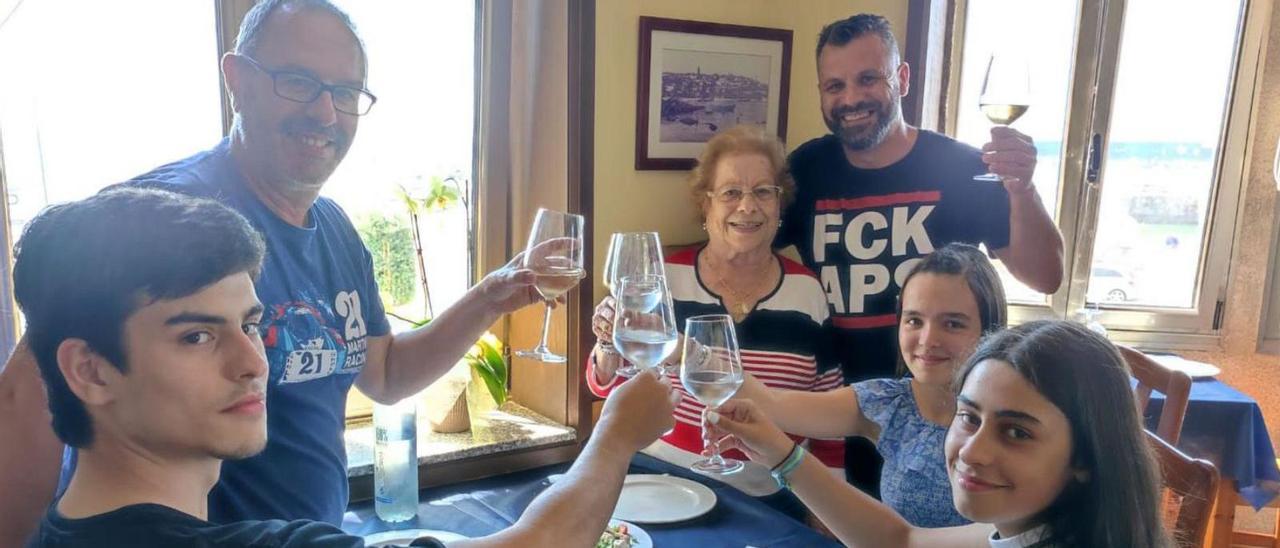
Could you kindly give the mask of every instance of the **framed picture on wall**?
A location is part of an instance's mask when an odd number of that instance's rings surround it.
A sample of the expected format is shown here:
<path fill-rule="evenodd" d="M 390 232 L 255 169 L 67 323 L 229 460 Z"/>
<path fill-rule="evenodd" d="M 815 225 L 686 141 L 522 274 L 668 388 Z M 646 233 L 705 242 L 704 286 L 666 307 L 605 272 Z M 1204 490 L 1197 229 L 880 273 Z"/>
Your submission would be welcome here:
<path fill-rule="evenodd" d="M 636 170 L 690 170 L 706 142 L 719 131 L 741 124 L 757 125 L 785 140 L 792 40 L 791 30 L 647 17 L 640 17 L 637 97 Z"/>

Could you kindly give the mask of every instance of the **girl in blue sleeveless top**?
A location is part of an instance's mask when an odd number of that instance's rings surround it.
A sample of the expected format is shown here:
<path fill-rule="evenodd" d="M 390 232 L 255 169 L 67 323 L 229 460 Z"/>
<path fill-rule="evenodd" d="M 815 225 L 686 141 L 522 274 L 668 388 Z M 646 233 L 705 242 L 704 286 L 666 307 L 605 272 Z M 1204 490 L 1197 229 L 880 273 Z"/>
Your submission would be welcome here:
<path fill-rule="evenodd" d="M 954 507 L 943 456 L 943 442 L 957 406 L 951 383 L 956 370 L 972 353 L 982 335 L 1004 327 L 1007 301 L 998 275 L 982 251 L 968 244 L 949 244 L 922 259 L 904 280 L 898 308 L 899 373 L 911 372 L 909 377 L 867 380 L 839 390 L 822 393 L 793 393 L 771 389 L 751 378 L 743 386 L 738 396 L 754 400 L 785 432 L 816 438 L 860 436 L 873 440 L 884 459 L 880 488 L 882 501 L 916 527 L 943 527 L 970 523 Z"/>

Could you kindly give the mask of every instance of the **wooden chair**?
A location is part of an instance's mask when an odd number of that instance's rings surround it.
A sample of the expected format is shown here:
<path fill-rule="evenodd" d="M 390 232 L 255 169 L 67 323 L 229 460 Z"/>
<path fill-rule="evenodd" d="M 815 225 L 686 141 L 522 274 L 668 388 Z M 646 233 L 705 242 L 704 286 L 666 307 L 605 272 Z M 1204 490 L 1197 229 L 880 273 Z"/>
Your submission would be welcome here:
<path fill-rule="evenodd" d="M 1266 508 L 1276 509 L 1276 517 L 1272 534 L 1232 530 L 1230 537 L 1230 541 L 1232 545 L 1254 546 L 1266 548 L 1280 548 L 1280 497 L 1267 504 Z M 1245 500 L 1237 495 L 1234 499 L 1234 504 L 1241 506 L 1248 504 Z M 1280 458 L 1275 461 L 1280 467 Z"/>
<path fill-rule="evenodd" d="M 1177 446 L 1188 403 L 1192 379 L 1185 372 L 1169 369 L 1137 350 L 1124 346 L 1117 345 L 1138 383 L 1135 389 L 1135 402 L 1139 417 L 1143 417 L 1153 391 L 1159 392 L 1166 397 L 1155 434 L 1171 445 Z"/>
<path fill-rule="evenodd" d="M 1218 471 L 1212 463 L 1202 459 L 1194 459 L 1181 452 L 1150 431 L 1144 431 L 1153 450 L 1161 470 L 1163 507 L 1166 526 L 1170 526 L 1177 547 L 1197 547 L 1202 545 L 1211 519 L 1219 478 Z"/>

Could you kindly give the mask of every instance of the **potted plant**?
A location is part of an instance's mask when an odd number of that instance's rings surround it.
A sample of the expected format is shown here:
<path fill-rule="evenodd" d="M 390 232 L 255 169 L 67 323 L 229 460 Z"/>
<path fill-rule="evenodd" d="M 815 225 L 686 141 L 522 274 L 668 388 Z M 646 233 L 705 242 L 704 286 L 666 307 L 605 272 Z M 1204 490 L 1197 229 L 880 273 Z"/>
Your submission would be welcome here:
<path fill-rule="evenodd" d="M 506 402 L 509 396 L 508 389 L 509 368 L 503 353 L 501 342 L 492 333 L 485 333 L 472 347 L 463 359 L 469 366 L 471 378 L 466 391 L 468 414 L 473 435 L 485 435 L 489 423 L 490 413 Z"/>

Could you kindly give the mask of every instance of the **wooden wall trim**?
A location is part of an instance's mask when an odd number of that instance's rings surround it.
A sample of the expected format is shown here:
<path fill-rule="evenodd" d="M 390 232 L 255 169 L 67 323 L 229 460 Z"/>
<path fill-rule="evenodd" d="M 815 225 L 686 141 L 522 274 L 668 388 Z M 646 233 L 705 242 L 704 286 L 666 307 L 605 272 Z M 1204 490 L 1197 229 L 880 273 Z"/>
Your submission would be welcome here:
<path fill-rule="evenodd" d="M 567 367 L 567 417 L 574 422 L 580 449 L 592 427 L 591 396 L 583 381 L 582 366 L 595 340 L 589 324 L 595 307 L 591 297 L 592 280 L 598 277 L 593 268 L 594 202 L 594 110 L 595 0 L 569 0 L 568 89 L 568 201 L 571 209 L 585 216 L 583 260 L 588 272 L 571 302 L 574 308 L 568 316 Z"/>
<path fill-rule="evenodd" d="M 941 129 L 942 105 L 946 83 L 946 56 L 949 49 L 950 27 L 947 23 L 950 11 L 951 0 L 909 0 L 906 37 L 902 40 L 904 62 L 909 64 L 911 72 L 908 94 L 902 101 L 903 115 L 908 124 L 926 129 L 937 130 Z"/>

